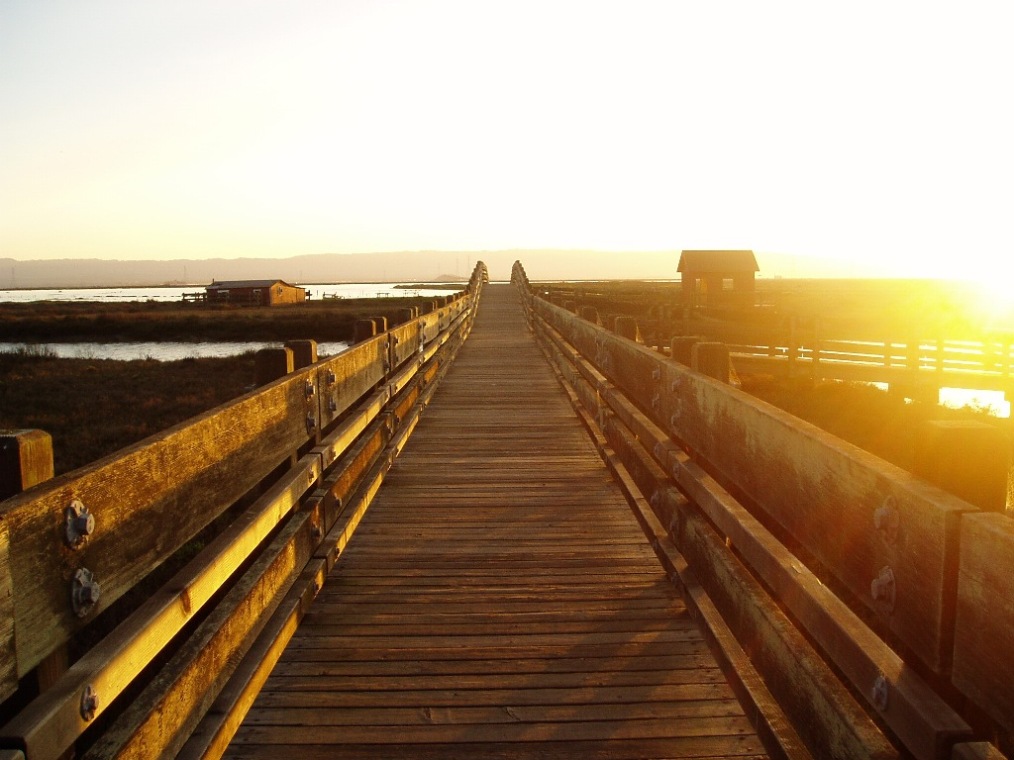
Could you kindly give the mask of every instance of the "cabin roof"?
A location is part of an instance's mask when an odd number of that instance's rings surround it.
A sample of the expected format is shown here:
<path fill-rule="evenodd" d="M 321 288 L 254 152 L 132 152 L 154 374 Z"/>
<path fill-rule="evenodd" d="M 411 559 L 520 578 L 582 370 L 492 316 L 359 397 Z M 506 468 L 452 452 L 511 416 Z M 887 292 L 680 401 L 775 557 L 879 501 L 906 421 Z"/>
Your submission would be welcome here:
<path fill-rule="evenodd" d="M 758 272 L 759 268 L 752 250 L 682 250 L 677 272 L 713 273 Z"/>
<path fill-rule="evenodd" d="M 248 280 L 226 281 L 216 281 L 207 287 L 208 290 L 229 289 L 258 288 L 270 288 L 277 284 L 281 284 L 293 288 L 297 287 L 279 279 L 267 279 L 263 280 Z"/>

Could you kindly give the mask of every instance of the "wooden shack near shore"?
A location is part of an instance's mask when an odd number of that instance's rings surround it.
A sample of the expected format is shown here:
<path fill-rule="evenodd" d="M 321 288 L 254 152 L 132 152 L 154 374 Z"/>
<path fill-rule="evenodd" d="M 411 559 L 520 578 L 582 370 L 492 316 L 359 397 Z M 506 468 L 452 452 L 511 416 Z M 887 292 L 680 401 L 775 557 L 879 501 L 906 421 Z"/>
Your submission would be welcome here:
<path fill-rule="evenodd" d="M 205 300 L 209 303 L 223 303 L 245 305 L 273 306 L 287 304 L 302 303 L 306 301 L 306 292 L 304 288 L 292 285 L 280 279 L 274 280 L 215 281 L 205 289 Z"/>
<path fill-rule="evenodd" d="M 754 305 L 755 291 L 755 275 L 759 270 L 753 250 L 682 250 L 678 267 L 682 282 L 683 303 L 685 307 L 749 307 Z"/>

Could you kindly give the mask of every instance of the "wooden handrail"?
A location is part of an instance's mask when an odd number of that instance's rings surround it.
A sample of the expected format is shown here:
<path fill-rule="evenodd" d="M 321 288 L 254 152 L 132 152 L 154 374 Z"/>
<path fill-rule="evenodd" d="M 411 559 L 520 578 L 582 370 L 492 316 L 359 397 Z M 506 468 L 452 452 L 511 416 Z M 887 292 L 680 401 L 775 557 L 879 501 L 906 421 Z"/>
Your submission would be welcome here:
<path fill-rule="evenodd" d="M 1007 731 L 1014 729 L 1014 689 L 995 664 L 1011 660 L 1009 632 L 1014 623 L 1009 569 L 1014 561 L 1014 531 L 1004 515 L 983 515 L 974 506 L 762 402 L 536 297 L 519 265 L 513 275 L 536 332 L 619 457 L 678 545 L 698 562 L 716 562 L 720 549 L 703 536 L 714 529 L 735 548 L 737 561 L 746 561 L 821 651 L 911 754 L 920 758 L 949 758 L 952 746 L 973 737 L 968 724 L 928 682 L 952 681 Z M 789 661 L 775 658 L 767 676 L 785 683 Z M 743 643 L 763 661 L 761 639 Z M 698 575 L 710 574 L 721 589 L 715 570 L 698 565 Z M 728 608 L 740 621 L 753 614 Z"/>
<path fill-rule="evenodd" d="M 183 628 L 191 627 L 209 601 L 236 582 L 237 574 L 275 533 L 274 545 L 287 558 L 284 570 L 272 570 L 270 585 L 259 590 L 261 604 L 257 611 L 229 614 L 244 631 L 222 646 L 239 647 L 271 611 L 262 605 L 290 585 L 322 543 L 354 493 L 334 480 L 361 440 L 375 441 L 360 468 L 398 451 L 394 444 L 420 410 L 421 392 L 466 337 L 487 275 L 480 261 L 466 289 L 442 307 L 328 359 L 316 363 L 93 464 L 29 490 L 0 504 L 0 589 L 7 587 L 14 624 L 8 641 L 0 642 L 0 698 L 14 694 L 18 680 L 123 596 L 192 537 L 244 497 L 251 503 L 224 533 L 70 668 L 68 673 L 0 730 L 4 745 L 25 749 L 30 760 L 61 755 Z M 94 532 L 74 548 L 64 542 L 65 511 L 73 502 L 85 506 L 96 521 Z M 83 568 L 97 588 L 74 599 L 71 584 Z M 191 698 L 210 703 L 210 699 L 195 691 Z"/>

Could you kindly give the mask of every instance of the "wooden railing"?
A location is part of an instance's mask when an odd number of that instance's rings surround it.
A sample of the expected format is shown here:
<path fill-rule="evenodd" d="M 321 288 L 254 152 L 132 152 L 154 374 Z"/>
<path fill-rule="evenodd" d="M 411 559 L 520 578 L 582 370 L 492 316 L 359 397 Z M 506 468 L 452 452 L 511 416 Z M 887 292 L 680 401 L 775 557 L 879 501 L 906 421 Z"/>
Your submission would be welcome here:
<path fill-rule="evenodd" d="M 996 747 L 981 741 L 1014 733 L 1014 638 L 1014 522 L 1001 513 L 984 513 L 971 504 L 736 389 L 534 295 L 522 266 L 516 263 L 513 276 L 537 337 L 558 369 L 605 458 L 624 487 L 655 548 L 740 679 L 741 693 L 769 717 L 765 730 L 778 737 L 790 757 L 800 747 L 819 758 L 891 757 L 958 758 L 1000 756 Z"/>
<path fill-rule="evenodd" d="M 726 343 L 738 371 L 792 376 L 900 384 L 911 389 L 936 389 L 947 387 L 1008 391 L 1014 391 L 1012 372 L 1012 340 L 1010 335 L 993 336 L 988 339 L 952 339 L 918 334 L 877 339 L 828 333 L 818 324 L 790 321 L 786 329 L 754 328 L 711 320 L 689 322 L 684 328 L 689 334 L 700 333 L 705 340 Z"/>
<path fill-rule="evenodd" d="M 487 274 L 480 262 L 465 290 L 444 300 L 445 304 L 358 344 L 338 356 L 309 364 L 225 405 L 88 466 L 32 488 L 0 504 L 0 690 L 7 712 L 28 701 L 0 731 L 0 757 L 5 747 L 32 760 L 59 757 L 77 743 L 87 747 L 85 758 L 218 754 L 294 626 L 325 579 L 432 394 L 436 382 L 468 334 Z M 35 699 L 28 698 L 34 673 L 68 648 L 97 636 L 104 635 Z M 150 579 L 210 524 L 229 523 L 166 581 L 154 586 Z"/>

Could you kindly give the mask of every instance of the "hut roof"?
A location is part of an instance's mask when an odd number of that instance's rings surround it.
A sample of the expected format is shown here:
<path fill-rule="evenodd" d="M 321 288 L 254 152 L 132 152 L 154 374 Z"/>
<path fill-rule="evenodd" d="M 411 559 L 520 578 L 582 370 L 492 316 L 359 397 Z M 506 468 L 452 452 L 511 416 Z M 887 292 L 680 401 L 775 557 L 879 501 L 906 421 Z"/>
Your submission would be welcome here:
<path fill-rule="evenodd" d="M 677 272 L 714 273 L 758 272 L 759 268 L 752 250 L 682 250 Z"/>
<path fill-rule="evenodd" d="M 279 279 L 266 279 L 264 280 L 248 280 L 226 281 L 216 281 L 207 287 L 208 290 L 215 289 L 231 289 L 254 288 L 269 288 L 277 284 L 281 284 L 290 287 L 298 287 Z"/>

